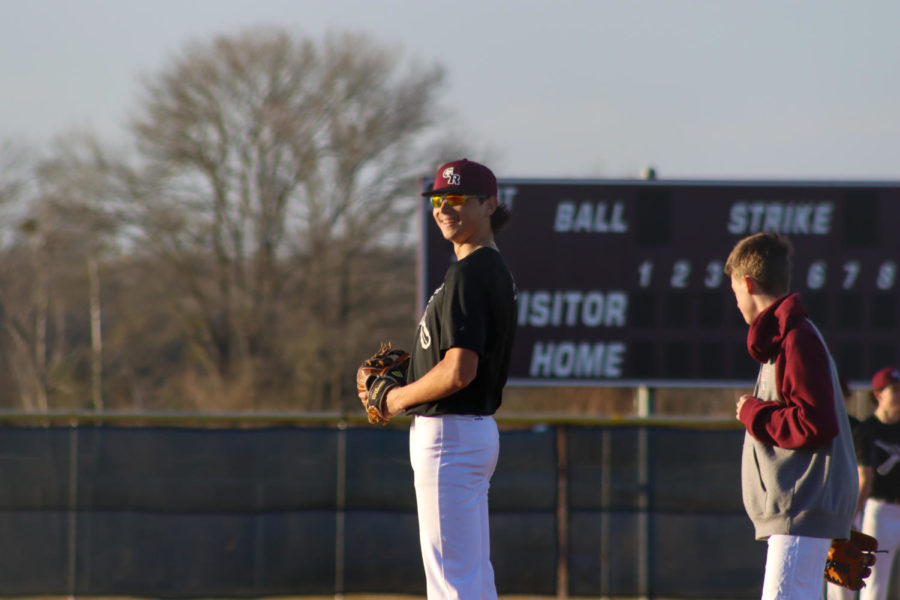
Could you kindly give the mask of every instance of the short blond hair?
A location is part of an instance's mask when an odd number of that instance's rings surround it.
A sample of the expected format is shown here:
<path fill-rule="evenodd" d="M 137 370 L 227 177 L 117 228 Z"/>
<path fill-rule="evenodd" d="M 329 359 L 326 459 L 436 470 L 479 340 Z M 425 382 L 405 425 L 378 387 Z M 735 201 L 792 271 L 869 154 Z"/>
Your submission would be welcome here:
<path fill-rule="evenodd" d="M 778 233 L 763 232 L 746 237 L 737 243 L 727 258 L 724 269 L 725 274 L 737 278 L 748 276 L 758 283 L 765 293 L 773 295 L 782 295 L 787 293 L 790 288 L 793 245 L 787 237 Z"/>

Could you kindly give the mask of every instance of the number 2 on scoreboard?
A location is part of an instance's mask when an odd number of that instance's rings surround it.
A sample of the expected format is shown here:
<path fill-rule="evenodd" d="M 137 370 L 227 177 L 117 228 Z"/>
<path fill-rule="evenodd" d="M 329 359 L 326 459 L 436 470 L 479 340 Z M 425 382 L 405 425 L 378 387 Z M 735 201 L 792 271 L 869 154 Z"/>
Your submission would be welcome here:
<path fill-rule="evenodd" d="M 688 288 L 689 281 L 692 268 L 690 260 L 680 259 L 673 263 L 671 276 L 669 282 L 671 287 L 677 289 Z M 718 260 L 713 260 L 707 263 L 703 283 L 707 289 L 714 289 L 719 287 L 723 280 L 723 263 Z M 653 262 L 647 258 L 638 267 L 638 283 L 641 288 L 648 288 L 652 281 L 654 266 Z"/>

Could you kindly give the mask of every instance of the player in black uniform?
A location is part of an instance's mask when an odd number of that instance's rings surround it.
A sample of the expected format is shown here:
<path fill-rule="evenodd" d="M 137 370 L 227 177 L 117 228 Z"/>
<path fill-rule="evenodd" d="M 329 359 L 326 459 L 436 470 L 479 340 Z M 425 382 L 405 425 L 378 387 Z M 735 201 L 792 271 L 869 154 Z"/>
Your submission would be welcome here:
<path fill-rule="evenodd" d="M 516 291 L 513 278 L 493 239 L 511 216 L 506 205 L 498 204 L 496 178 L 486 166 L 462 158 L 439 167 L 431 191 L 427 193 L 433 208 L 433 216 L 445 239 L 451 242 L 458 262 L 450 266 L 440 287 L 432 294 L 417 329 L 406 385 L 390 390 L 385 401 L 387 418 L 402 412 L 415 416 L 410 431 L 410 455 L 414 473 L 421 546 L 429 599 L 493 599 L 497 597 L 490 557 L 487 493 L 499 453 L 499 434 L 494 418 L 506 380 L 517 319 Z"/>
<path fill-rule="evenodd" d="M 873 415 L 862 422 L 858 452 L 858 461 L 860 469 L 860 506 L 864 503 L 862 531 L 876 538 L 880 549 L 887 550 L 889 554 L 879 556 L 865 587 L 860 591 L 860 600 L 883 600 L 887 598 L 895 550 L 900 546 L 900 370 L 893 367 L 885 367 L 874 374 L 872 381 L 872 394 L 877 406 Z"/>

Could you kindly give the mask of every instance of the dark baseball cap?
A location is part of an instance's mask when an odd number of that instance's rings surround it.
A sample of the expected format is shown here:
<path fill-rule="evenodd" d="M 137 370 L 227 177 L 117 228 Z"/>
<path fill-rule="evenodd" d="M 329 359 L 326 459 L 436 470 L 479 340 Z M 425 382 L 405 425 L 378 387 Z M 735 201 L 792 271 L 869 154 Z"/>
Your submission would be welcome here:
<path fill-rule="evenodd" d="M 894 384 L 900 383 L 900 370 L 894 367 L 885 367 L 876 372 L 872 379 L 872 386 L 873 390 L 879 390 Z"/>
<path fill-rule="evenodd" d="M 437 171 L 431 190 L 424 192 L 423 196 L 452 193 L 489 196 L 497 196 L 497 181 L 491 170 L 482 164 L 464 158 L 443 164 Z"/>

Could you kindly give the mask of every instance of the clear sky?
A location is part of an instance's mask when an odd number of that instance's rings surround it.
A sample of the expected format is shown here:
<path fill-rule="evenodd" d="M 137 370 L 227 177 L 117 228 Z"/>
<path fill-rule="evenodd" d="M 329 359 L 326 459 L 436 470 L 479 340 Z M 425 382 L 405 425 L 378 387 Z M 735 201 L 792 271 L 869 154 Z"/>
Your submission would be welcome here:
<path fill-rule="evenodd" d="M 455 0 L 451 2 L 411 0 L 0 0 L 0 138 L 40 145 L 68 130 L 85 127 L 112 141 L 123 135 L 124 118 L 136 105 L 141 76 L 155 73 L 189 42 L 265 24 L 319 39 L 325 32 L 366 32 L 411 60 L 444 64 L 448 75 L 443 99 L 453 126 L 492 150 L 493 166 L 500 177 L 636 177 L 644 165 L 655 165 L 661 178 L 900 179 L 900 3 L 895 0 Z"/>

